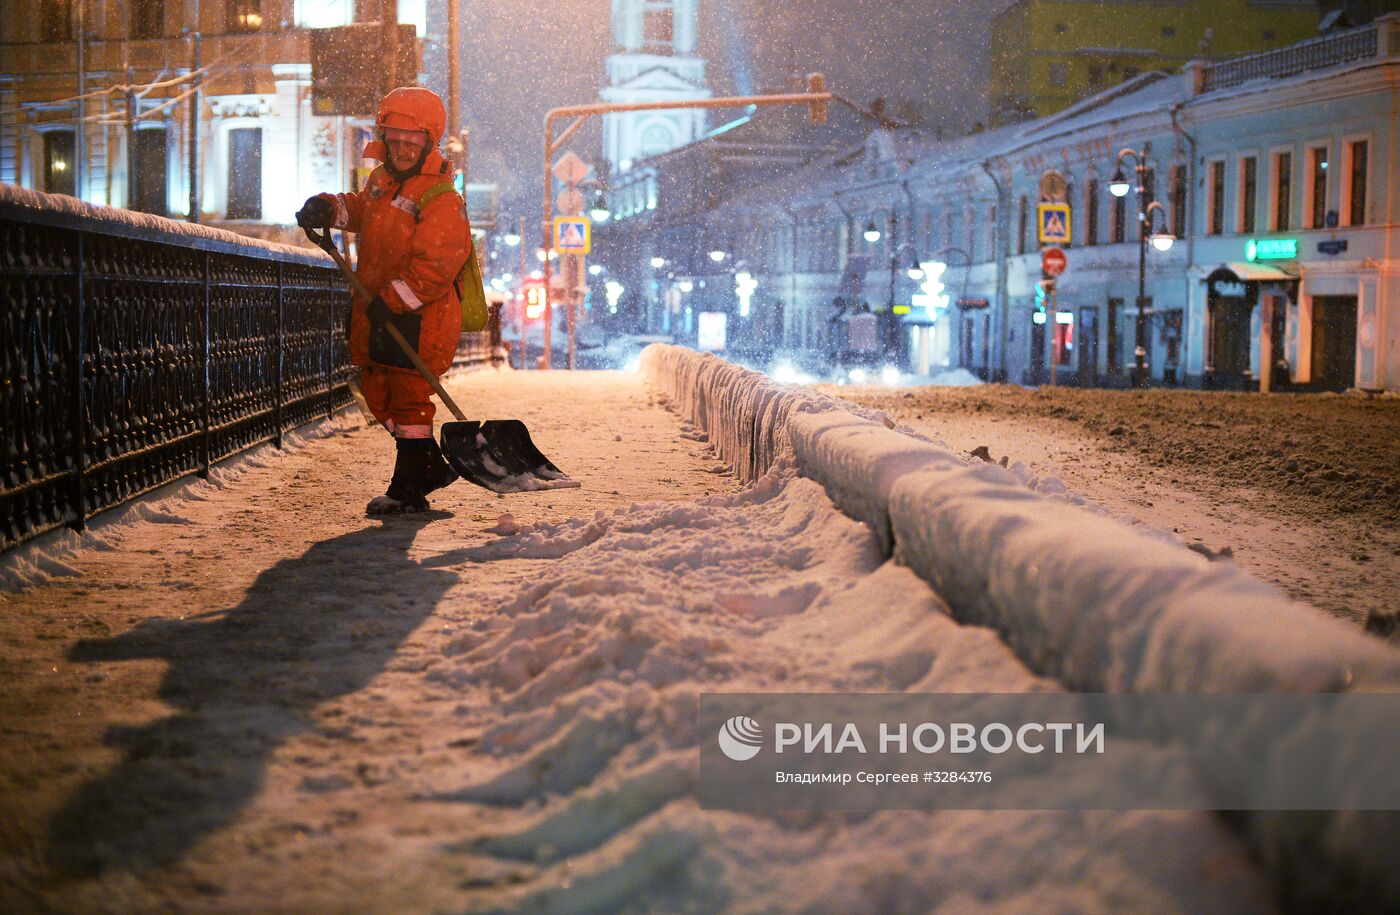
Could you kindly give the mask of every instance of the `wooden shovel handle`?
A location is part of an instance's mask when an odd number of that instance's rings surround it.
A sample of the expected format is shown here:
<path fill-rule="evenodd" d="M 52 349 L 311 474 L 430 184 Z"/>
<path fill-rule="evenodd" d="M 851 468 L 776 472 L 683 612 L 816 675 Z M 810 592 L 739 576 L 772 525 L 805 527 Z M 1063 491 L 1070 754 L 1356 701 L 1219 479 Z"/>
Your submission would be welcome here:
<path fill-rule="evenodd" d="M 396 326 L 391 322 L 385 322 L 383 326 L 424 379 L 431 385 L 436 393 L 458 421 L 465 421 L 466 417 L 441 385 L 437 377 L 431 372 L 415 349 L 409 345 Z M 332 256 L 356 292 L 367 302 L 372 301 L 375 297 L 358 278 L 339 251 L 330 240 L 329 229 L 322 230 L 319 235 L 314 229 L 304 228 L 305 233 L 316 244 Z"/>

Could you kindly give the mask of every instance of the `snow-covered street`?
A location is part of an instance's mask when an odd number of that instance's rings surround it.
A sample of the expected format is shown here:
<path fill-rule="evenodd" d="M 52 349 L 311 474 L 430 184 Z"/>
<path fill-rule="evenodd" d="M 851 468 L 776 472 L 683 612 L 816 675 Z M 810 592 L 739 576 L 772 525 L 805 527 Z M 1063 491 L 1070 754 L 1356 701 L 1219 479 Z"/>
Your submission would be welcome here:
<path fill-rule="evenodd" d="M 10 911 L 462 911 L 579 912 L 1273 911 L 1278 887 L 1242 838 L 1217 814 L 1189 812 L 917 812 L 744 814 L 701 810 L 696 800 L 695 703 L 700 692 L 1029 692 L 1064 688 L 1024 664 L 993 629 L 957 623 L 944 600 L 908 567 L 885 559 L 880 532 L 839 511 L 821 484 L 782 460 L 747 487 L 719 462 L 712 444 L 635 373 L 490 372 L 456 377 L 448 387 L 472 415 L 524 418 L 542 449 L 583 487 L 502 498 L 461 484 L 434 496 L 431 514 L 368 521 L 363 503 L 384 487 L 392 456 L 383 432 L 347 415 L 283 454 L 262 450 L 208 482 L 146 503 L 25 571 L 35 584 L 0 596 L 0 655 L 7 685 L 0 701 L 0 907 Z"/>

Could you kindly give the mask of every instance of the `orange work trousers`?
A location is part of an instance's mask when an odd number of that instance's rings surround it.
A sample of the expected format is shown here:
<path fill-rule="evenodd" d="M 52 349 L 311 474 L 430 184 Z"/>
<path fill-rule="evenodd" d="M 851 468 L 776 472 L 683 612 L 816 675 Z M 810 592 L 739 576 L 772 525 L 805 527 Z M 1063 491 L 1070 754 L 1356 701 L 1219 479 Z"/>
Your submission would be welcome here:
<path fill-rule="evenodd" d="M 435 408 L 430 399 L 433 387 L 417 373 L 374 366 L 363 366 L 360 370 L 360 386 L 371 411 L 396 438 L 432 438 Z"/>

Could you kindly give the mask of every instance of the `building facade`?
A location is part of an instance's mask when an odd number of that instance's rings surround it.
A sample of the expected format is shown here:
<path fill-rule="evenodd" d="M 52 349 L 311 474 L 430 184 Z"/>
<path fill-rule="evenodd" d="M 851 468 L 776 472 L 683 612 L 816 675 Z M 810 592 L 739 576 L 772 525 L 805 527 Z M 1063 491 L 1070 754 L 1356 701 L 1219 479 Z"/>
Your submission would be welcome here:
<path fill-rule="evenodd" d="M 612 0 L 612 52 L 605 62 L 607 85 L 600 91 L 600 101 L 616 104 L 699 100 L 713 96 L 706 83 L 705 60 L 696 55 L 698 0 Z M 706 131 L 705 110 L 617 112 L 603 116 L 603 155 L 612 175 L 623 174 L 643 159 L 697 141 Z"/>
<path fill-rule="evenodd" d="M 257 236 L 295 241 L 287 227 L 301 201 L 314 192 L 350 189 L 372 119 L 312 113 L 309 30 L 352 24 L 357 11 L 353 0 L 212 0 L 187 5 L 160 0 L 16 0 L 4 6 L 0 21 L 0 181 L 104 204 L 177 217 L 189 217 L 191 200 L 197 198 L 201 221 Z M 426 2 L 399 2 L 400 19 L 424 33 Z"/>
<path fill-rule="evenodd" d="M 994 17 L 991 27 L 989 97 L 993 125 L 1055 113 L 1080 100 L 1151 70 L 1176 70 L 1192 59 L 1218 60 L 1283 46 L 1316 35 L 1320 13 L 1315 0 L 1020 0 Z"/>
<path fill-rule="evenodd" d="M 1386 15 L 1367 25 L 1231 61 L 1193 63 L 1177 73 L 1149 72 L 1047 117 L 944 142 L 912 131 L 878 129 L 856 143 L 766 180 L 728 186 L 709 204 L 669 192 L 662 161 L 643 162 L 660 174 L 657 205 L 645 218 L 611 227 L 594 250 L 611 271 L 664 261 L 652 274 L 659 304 L 647 328 L 695 343 L 700 312 L 725 313 L 734 339 L 760 341 L 753 351 L 829 366 L 850 316 L 867 310 L 881 318 L 883 355 L 922 375 L 958 365 L 995 380 L 1119 386 L 1130 384 L 1140 333 L 1150 383 L 1265 390 L 1400 389 L 1400 187 L 1400 15 Z M 1068 212 L 1067 267 L 1045 298 L 1037 218 L 1049 202 Z M 1144 243 L 1138 218 L 1148 202 L 1155 232 L 1176 237 L 1166 252 Z M 928 282 L 907 276 L 913 261 L 941 281 L 946 298 L 927 308 Z M 1133 187 L 1123 198 L 1108 192 L 1120 169 Z M 638 262 L 631 267 L 609 263 L 610 253 Z M 745 273 L 747 306 L 737 293 Z"/>

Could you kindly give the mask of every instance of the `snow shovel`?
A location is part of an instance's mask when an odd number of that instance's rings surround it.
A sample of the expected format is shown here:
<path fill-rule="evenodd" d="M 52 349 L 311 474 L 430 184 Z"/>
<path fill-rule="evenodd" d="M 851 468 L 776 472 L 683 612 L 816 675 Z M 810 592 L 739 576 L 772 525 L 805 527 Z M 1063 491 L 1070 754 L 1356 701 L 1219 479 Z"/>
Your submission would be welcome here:
<path fill-rule="evenodd" d="M 524 423 L 515 419 L 479 421 L 469 421 L 392 322 L 386 322 L 383 326 L 420 374 L 432 387 L 458 422 L 443 423 L 441 445 L 444 457 L 455 472 L 464 480 L 498 493 L 507 493 L 579 486 L 579 482 L 570 479 L 542 454 L 534 444 Z M 329 228 L 318 232 L 306 227 L 306 235 L 334 259 L 355 291 L 367 302 L 375 298 L 358 278 L 330 239 Z"/>

